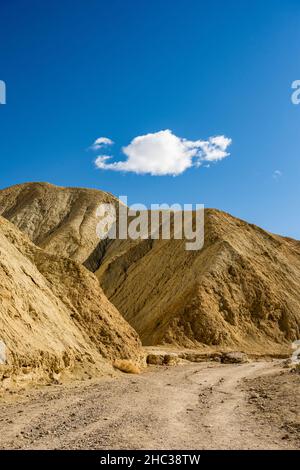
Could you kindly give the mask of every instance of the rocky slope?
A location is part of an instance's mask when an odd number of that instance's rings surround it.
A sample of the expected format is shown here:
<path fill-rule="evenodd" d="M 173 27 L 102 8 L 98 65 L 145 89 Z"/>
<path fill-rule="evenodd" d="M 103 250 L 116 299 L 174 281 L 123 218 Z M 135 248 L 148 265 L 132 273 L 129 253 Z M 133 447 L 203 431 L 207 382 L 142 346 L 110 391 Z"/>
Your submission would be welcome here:
<path fill-rule="evenodd" d="M 108 245 L 100 267 L 96 273 L 105 292 L 111 301 L 138 332 L 145 345 L 168 343 L 178 346 L 191 347 L 206 345 L 241 349 L 253 353 L 277 353 L 290 350 L 291 341 L 300 337 L 300 242 L 274 235 L 222 212 L 214 210 L 205 210 L 205 247 L 199 251 L 185 251 L 185 240 L 163 240 L 113 241 Z"/>
<path fill-rule="evenodd" d="M 27 183 L 10 187 L 0 191 L 0 215 L 8 219 L 22 231 L 27 234 L 35 244 L 51 252 L 70 257 L 78 262 L 83 263 L 87 260 L 97 245 L 99 241 L 96 235 L 96 210 L 100 203 L 110 203 L 117 204 L 117 200 L 110 194 L 97 190 L 78 188 L 64 188 L 45 183 Z"/>
<path fill-rule="evenodd" d="M 300 242 L 271 234 L 263 230 L 220 211 L 208 209 L 205 213 L 205 247 L 198 251 L 185 251 L 185 240 L 116 240 L 99 242 L 95 237 L 95 206 L 104 199 L 116 202 L 113 197 L 100 191 L 76 189 L 65 189 L 43 184 L 18 185 L 0 192 L 0 206 L 2 214 L 28 233 L 35 242 L 53 251 L 68 255 L 86 264 L 96 275 L 106 295 L 139 334 L 145 346 L 167 343 L 182 347 L 197 348 L 204 345 L 218 348 L 241 349 L 253 353 L 280 353 L 289 351 L 291 341 L 300 338 Z M 49 229 L 42 228 L 43 216 Z M 81 223 L 89 229 L 84 231 L 79 229 Z"/>
<path fill-rule="evenodd" d="M 126 358 L 138 363 L 142 360 L 143 353 L 137 334 L 127 323 L 105 296 L 95 276 L 80 264 L 69 259 L 49 253 L 37 247 L 22 233 L 8 221 L 0 216 L 0 336 L 2 352 L 1 356 L 0 373 L 1 384 L 8 386 L 15 380 L 27 382 L 32 380 L 46 382 L 58 379 L 62 376 L 78 377 L 87 375 L 108 374 L 113 373 L 112 362 L 117 358 Z"/>

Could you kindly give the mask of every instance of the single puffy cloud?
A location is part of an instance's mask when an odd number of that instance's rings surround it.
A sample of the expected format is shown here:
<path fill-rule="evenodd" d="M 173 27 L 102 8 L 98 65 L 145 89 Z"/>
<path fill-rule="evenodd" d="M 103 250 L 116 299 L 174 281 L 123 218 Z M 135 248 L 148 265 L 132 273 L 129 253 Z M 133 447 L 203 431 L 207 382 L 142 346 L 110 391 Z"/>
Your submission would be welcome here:
<path fill-rule="evenodd" d="M 207 140 L 200 140 L 192 141 L 178 137 L 169 130 L 163 130 L 158 132 L 135 137 L 128 146 L 122 148 L 122 152 L 126 156 L 126 160 L 113 162 L 108 161 L 113 157 L 105 155 L 98 156 L 95 161 L 97 168 L 105 170 L 132 172 L 139 174 L 164 175 L 179 175 L 189 168 L 195 166 L 199 167 L 205 162 L 212 162 L 221 160 L 229 155 L 227 149 L 232 140 L 224 136 L 218 136 L 212 137 Z"/>
<path fill-rule="evenodd" d="M 113 145 L 114 143 L 112 140 L 106 137 L 100 137 L 95 140 L 95 141 L 90 147 L 91 150 L 98 150 L 105 146 L 109 145 Z"/>

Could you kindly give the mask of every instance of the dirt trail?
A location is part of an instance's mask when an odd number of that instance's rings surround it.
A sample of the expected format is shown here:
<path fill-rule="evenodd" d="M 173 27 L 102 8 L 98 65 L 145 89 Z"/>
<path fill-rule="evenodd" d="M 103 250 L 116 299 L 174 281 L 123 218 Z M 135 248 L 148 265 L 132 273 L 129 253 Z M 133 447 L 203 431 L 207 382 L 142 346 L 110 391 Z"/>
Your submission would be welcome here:
<path fill-rule="evenodd" d="M 24 449 L 108 449 L 116 448 L 133 449 L 292 449 L 294 444 L 288 440 L 283 440 L 282 431 L 265 421 L 263 425 L 249 407 L 241 381 L 245 378 L 255 378 L 278 371 L 282 368 L 278 362 L 258 362 L 238 365 L 223 365 L 212 363 L 190 364 L 167 368 L 154 368 L 150 371 L 139 376 L 121 376 L 118 380 L 108 379 L 69 386 L 58 385 L 27 393 L 26 397 L 20 398 L 9 403 L 0 402 L 0 447 L 7 449 L 15 448 Z"/>

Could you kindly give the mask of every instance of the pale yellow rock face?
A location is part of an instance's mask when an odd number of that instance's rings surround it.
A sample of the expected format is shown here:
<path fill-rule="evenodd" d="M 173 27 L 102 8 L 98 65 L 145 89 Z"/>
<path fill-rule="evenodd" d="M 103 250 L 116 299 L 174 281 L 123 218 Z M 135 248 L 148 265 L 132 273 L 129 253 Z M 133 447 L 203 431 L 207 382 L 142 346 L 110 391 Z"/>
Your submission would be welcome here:
<path fill-rule="evenodd" d="M 64 374 L 73 378 L 90 374 L 113 374 L 112 362 L 117 359 L 127 359 L 138 364 L 142 363 L 143 353 L 138 335 L 127 323 L 112 304 L 108 300 L 100 287 L 96 277 L 80 264 L 67 258 L 57 256 L 37 247 L 23 234 L 8 221 L 0 216 L 0 337 L 2 348 L 0 372 L 4 382 L 16 376 L 20 379 L 46 382 Z M 3 362 L 3 348 L 5 348 L 5 359 Z"/>

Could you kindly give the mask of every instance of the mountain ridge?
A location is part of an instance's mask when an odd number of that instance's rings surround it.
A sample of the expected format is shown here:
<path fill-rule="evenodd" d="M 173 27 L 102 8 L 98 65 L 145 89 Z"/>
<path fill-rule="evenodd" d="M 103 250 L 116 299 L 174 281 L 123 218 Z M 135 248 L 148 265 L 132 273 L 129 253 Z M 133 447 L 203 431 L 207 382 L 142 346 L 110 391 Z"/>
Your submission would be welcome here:
<path fill-rule="evenodd" d="M 289 350 L 291 341 L 300 338 L 300 319 L 298 308 L 300 301 L 299 287 L 300 277 L 300 242 L 291 238 L 273 234 L 217 209 L 205 209 L 205 244 L 201 251 L 185 251 L 185 240 L 99 240 L 95 237 L 97 218 L 95 214 L 97 204 L 105 200 L 117 204 L 118 200 L 97 190 L 89 190 L 65 188 L 65 194 L 77 193 L 69 206 L 61 195 L 61 189 L 54 186 L 42 188 L 49 200 L 41 198 L 33 183 L 31 197 L 23 208 L 14 203 L 17 191 L 13 187 L 0 191 L 0 212 L 21 228 L 31 232 L 33 240 L 39 231 L 40 214 L 49 207 L 58 212 L 68 207 L 73 215 L 70 227 L 70 218 L 54 217 L 60 220 L 61 226 L 41 241 L 43 247 L 81 262 L 94 271 L 102 288 L 109 299 L 136 330 L 145 345 L 156 345 L 165 343 L 181 347 L 198 348 L 203 346 L 240 349 L 259 353 Z M 79 236 L 77 228 L 84 219 L 82 215 L 87 206 L 91 208 L 88 214 L 88 229 Z M 46 220 L 51 227 L 51 215 L 48 210 Z M 75 232 L 77 237 L 73 237 L 70 250 L 70 237 Z M 34 217 L 38 200 L 38 218 Z"/>

